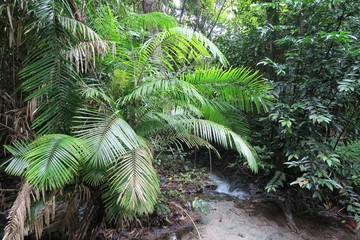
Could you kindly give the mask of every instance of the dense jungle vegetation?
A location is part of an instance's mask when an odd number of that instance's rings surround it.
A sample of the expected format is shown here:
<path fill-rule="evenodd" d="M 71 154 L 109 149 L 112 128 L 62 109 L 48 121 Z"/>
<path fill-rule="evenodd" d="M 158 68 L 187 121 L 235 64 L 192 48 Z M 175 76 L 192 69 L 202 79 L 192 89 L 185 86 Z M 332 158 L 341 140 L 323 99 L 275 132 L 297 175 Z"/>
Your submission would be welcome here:
<path fill-rule="evenodd" d="M 25 235 L 37 238 L 57 232 L 64 239 L 89 239 L 105 228 L 127 228 L 144 216 L 158 212 L 163 200 L 158 173 L 178 159 L 191 156 L 194 152 L 210 152 L 215 157 L 228 152 L 238 154 L 234 162 L 221 166 L 252 174 L 253 179 L 261 179 L 263 190 L 269 193 L 293 195 L 304 204 L 311 203 L 337 212 L 360 224 L 360 2 L 353 0 L 180 0 L 176 1 L 146 0 L 139 1 L 47 0 L 8 0 L 0 2 L 0 209 L 8 216 L 4 239 L 23 239 Z M 5 188 L 18 188 L 17 195 L 8 202 Z"/>

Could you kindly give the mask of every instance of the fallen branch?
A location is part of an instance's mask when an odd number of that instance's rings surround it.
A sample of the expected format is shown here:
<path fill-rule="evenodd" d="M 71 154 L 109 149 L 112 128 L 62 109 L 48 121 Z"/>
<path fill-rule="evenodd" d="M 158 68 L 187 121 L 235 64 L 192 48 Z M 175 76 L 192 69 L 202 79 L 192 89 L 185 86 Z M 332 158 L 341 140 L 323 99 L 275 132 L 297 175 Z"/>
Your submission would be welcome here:
<path fill-rule="evenodd" d="M 0 189 L 0 192 L 17 192 L 20 190 L 18 189 Z"/>

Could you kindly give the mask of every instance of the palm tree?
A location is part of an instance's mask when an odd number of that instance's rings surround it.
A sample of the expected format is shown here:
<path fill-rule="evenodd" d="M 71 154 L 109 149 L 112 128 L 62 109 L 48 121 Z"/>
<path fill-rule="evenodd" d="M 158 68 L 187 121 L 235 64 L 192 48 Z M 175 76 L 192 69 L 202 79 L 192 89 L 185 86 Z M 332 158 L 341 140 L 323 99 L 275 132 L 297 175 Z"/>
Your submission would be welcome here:
<path fill-rule="evenodd" d="M 10 213 L 10 222 L 6 229 L 6 239 L 23 236 L 26 216 L 38 236 L 42 235 L 44 219 L 47 224 L 48 231 L 63 223 L 64 234 L 71 238 L 82 239 L 91 221 L 83 221 L 94 216 L 99 195 L 105 204 L 107 221 L 119 222 L 152 212 L 159 192 L 159 184 L 156 172 L 152 164 L 153 152 L 171 146 L 195 148 L 205 147 L 217 152 L 212 143 L 237 151 L 244 156 L 253 171 L 257 171 L 256 154 L 245 139 L 246 125 L 238 121 L 242 111 L 259 111 L 270 103 L 270 87 L 257 73 L 245 68 L 226 69 L 227 60 L 213 43 L 201 34 L 177 26 L 168 16 L 158 13 L 128 14 L 122 18 L 115 18 L 109 6 L 97 10 L 97 14 L 90 24 L 95 31 L 75 20 L 66 2 L 48 1 L 43 2 L 29 3 L 31 26 L 29 40 L 38 37 L 39 41 L 30 46 L 25 68 L 20 73 L 23 90 L 31 93 L 27 99 L 41 99 L 39 114 L 34 123 L 39 137 L 29 143 L 18 141 L 6 147 L 12 156 L 6 169 L 8 173 L 24 177 L 25 181 L 18 198 Z M 70 221 L 79 209 L 85 209 L 86 216 L 78 220 L 79 228 L 74 229 Z M 34 217 L 28 209 L 30 193 L 35 193 L 38 210 Z M 94 53 L 104 53 L 108 45 L 113 47 L 112 54 L 106 55 L 104 60 L 93 58 Z M 147 28 L 159 28 L 157 34 L 147 34 Z M 54 213 L 49 209 L 58 209 Z M 96 32 L 103 36 L 103 41 Z"/>

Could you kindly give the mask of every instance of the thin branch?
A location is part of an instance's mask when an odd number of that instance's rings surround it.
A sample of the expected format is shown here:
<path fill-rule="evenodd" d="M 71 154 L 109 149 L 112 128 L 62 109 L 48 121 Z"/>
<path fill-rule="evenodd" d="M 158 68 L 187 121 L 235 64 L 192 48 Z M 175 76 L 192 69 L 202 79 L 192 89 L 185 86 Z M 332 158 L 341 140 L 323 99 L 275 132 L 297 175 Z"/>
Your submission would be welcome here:
<path fill-rule="evenodd" d="M 179 19 L 179 23 L 181 23 L 182 19 L 185 9 L 186 0 L 184 0 L 183 3 L 180 16 Z"/>
<path fill-rule="evenodd" d="M 223 4 L 220 9 L 216 19 L 211 28 L 209 34 L 208 32 L 207 38 L 210 38 L 211 34 L 212 34 L 213 30 L 217 24 L 218 21 L 222 12 L 223 12 L 223 10 L 227 2 L 227 0 L 225 0 L 223 3 Z"/>
<path fill-rule="evenodd" d="M 174 206 L 175 207 L 176 207 L 185 213 L 185 215 L 189 218 L 193 225 L 197 233 L 198 237 L 199 240 L 201 240 L 201 236 L 196 224 L 195 223 L 191 216 L 189 214 L 187 210 L 186 210 L 178 204 L 174 202 L 170 202 L 165 200 L 161 198 L 159 198 L 159 200 L 166 203 Z"/>

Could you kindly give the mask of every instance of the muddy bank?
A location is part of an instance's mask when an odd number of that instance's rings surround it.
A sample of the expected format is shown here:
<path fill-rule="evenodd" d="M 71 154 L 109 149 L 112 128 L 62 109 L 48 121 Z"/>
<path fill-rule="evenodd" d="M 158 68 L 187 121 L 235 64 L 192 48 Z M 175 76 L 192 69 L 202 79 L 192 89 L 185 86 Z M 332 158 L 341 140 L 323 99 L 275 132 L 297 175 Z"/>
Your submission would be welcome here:
<path fill-rule="evenodd" d="M 207 240 L 299 240 L 355 240 L 360 239 L 359 233 L 354 233 L 342 223 L 333 222 L 317 218 L 313 218 L 308 216 L 294 216 L 299 232 L 295 233 L 289 229 L 286 219 L 281 210 L 272 204 L 258 203 L 248 203 L 235 201 L 221 200 L 211 200 L 209 204 L 211 211 L 207 216 L 203 215 L 198 226 L 202 239 Z M 181 239 L 188 240 L 198 239 L 194 234 L 189 234 Z"/>

